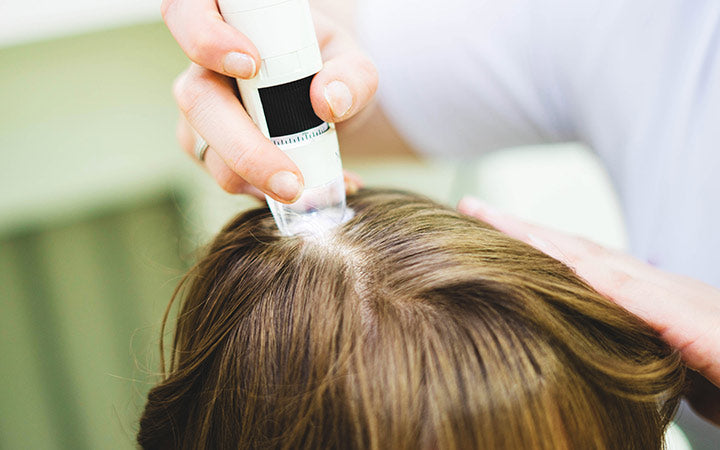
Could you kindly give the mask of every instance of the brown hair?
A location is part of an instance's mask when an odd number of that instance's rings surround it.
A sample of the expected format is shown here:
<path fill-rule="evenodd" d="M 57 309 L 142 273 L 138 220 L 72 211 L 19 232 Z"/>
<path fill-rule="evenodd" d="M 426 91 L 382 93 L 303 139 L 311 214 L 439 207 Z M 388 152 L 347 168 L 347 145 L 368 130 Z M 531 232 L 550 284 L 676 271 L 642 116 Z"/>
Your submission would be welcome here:
<path fill-rule="evenodd" d="M 416 195 L 386 191 L 364 191 L 348 199 L 357 216 L 328 234 L 311 238 L 280 236 L 267 209 L 256 209 L 240 215 L 223 230 L 185 280 L 169 366 L 162 381 L 149 394 L 137 440 L 143 448 L 198 449 L 232 448 L 519 449 L 596 448 L 661 449 L 664 431 L 677 405 L 685 371 L 679 357 L 649 327 L 594 291 L 563 264 L 475 220 Z"/>

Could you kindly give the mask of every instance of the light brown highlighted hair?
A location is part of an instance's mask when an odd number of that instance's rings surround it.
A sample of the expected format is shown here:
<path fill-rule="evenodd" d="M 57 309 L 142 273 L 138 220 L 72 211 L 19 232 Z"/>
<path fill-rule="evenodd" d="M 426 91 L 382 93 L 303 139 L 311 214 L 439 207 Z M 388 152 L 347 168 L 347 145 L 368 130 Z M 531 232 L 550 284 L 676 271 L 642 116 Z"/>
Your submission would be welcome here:
<path fill-rule="evenodd" d="M 169 365 L 161 382 L 149 394 L 138 436 L 139 445 L 147 449 L 576 449 L 657 449 L 663 447 L 663 434 L 677 406 L 684 375 L 681 359 L 648 326 L 597 293 L 560 262 L 475 220 L 419 196 L 393 191 L 364 191 L 348 199 L 357 216 L 338 229 L 317 237 L 281 237 L 265 207 L 241 214 L 220 233 L 182 285 L 177 297 L 181 299 Z"/>

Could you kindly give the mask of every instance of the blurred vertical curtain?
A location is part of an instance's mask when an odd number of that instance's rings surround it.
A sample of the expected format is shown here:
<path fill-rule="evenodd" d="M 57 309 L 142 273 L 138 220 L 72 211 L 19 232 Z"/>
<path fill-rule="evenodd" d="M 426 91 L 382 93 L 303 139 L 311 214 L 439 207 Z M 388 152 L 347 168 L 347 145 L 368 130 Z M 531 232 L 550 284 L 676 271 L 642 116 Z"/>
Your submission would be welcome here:
<path fill-rule="evenodd" d="M 183 269 L 178 247 L 181 234 L 179 213 L 173 197 L 168 195 L 128 208 L 109 212 L 82 220 L 0 237 L 0 290 L 2 301 L 0 355 L 3 381 L 0 385 L 0 448 L 66 449 L 133 448 L 136 422 L 147 391 L 157 369 L 159 320 Z"/>

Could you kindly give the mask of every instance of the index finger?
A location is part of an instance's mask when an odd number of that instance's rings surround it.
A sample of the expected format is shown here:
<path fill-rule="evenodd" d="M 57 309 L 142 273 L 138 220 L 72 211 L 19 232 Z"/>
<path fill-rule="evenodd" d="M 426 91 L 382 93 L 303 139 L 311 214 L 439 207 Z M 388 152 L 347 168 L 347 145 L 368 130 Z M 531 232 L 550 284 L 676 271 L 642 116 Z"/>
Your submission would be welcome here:
<path fill-rule="evenodd" d="M 175 97 L 182 112 L 190 124 L 222 159 L 227 167 L 249 183 L 273 198 L 284 203 L 291 203 L 297 200 L 302 191 L 303 177 L 298 168 L 284 152 L 270 142 L 255 125 L 236 97 L 232 88 L 230 79 L 193 64 L 189 69 L 180 76 L 174 86 Z"/>
<path fill-rule="evenodd" d="M 214 0 L 162 0 L 161 11 L 163 18 L 171 33 L 185 53 L 192 61 L 199 65 L 219 73 L 232 77 L 246 79 L 253 78 L 257 73 L 260 62 L 259 52 L 252 42 L 244 35 L 224 21 Z"/>

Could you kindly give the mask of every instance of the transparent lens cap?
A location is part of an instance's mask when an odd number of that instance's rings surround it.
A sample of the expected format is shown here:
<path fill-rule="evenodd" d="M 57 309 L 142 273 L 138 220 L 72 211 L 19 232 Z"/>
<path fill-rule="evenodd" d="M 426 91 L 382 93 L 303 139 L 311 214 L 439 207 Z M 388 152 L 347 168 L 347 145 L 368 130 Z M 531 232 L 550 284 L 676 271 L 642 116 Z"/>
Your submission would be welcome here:
<path fill-rule="evenodd" d="M 319 235 L 333 229 L 349 220 L 346 210 L 346 201 L 344 180 L 342 176 L 326 184 L 317 187 L 306 189 L 298 201 L 289 205 L 278 202 L 268 197 L 267 202 L 281 233 L 286 236 L 305 235 Z"/>

